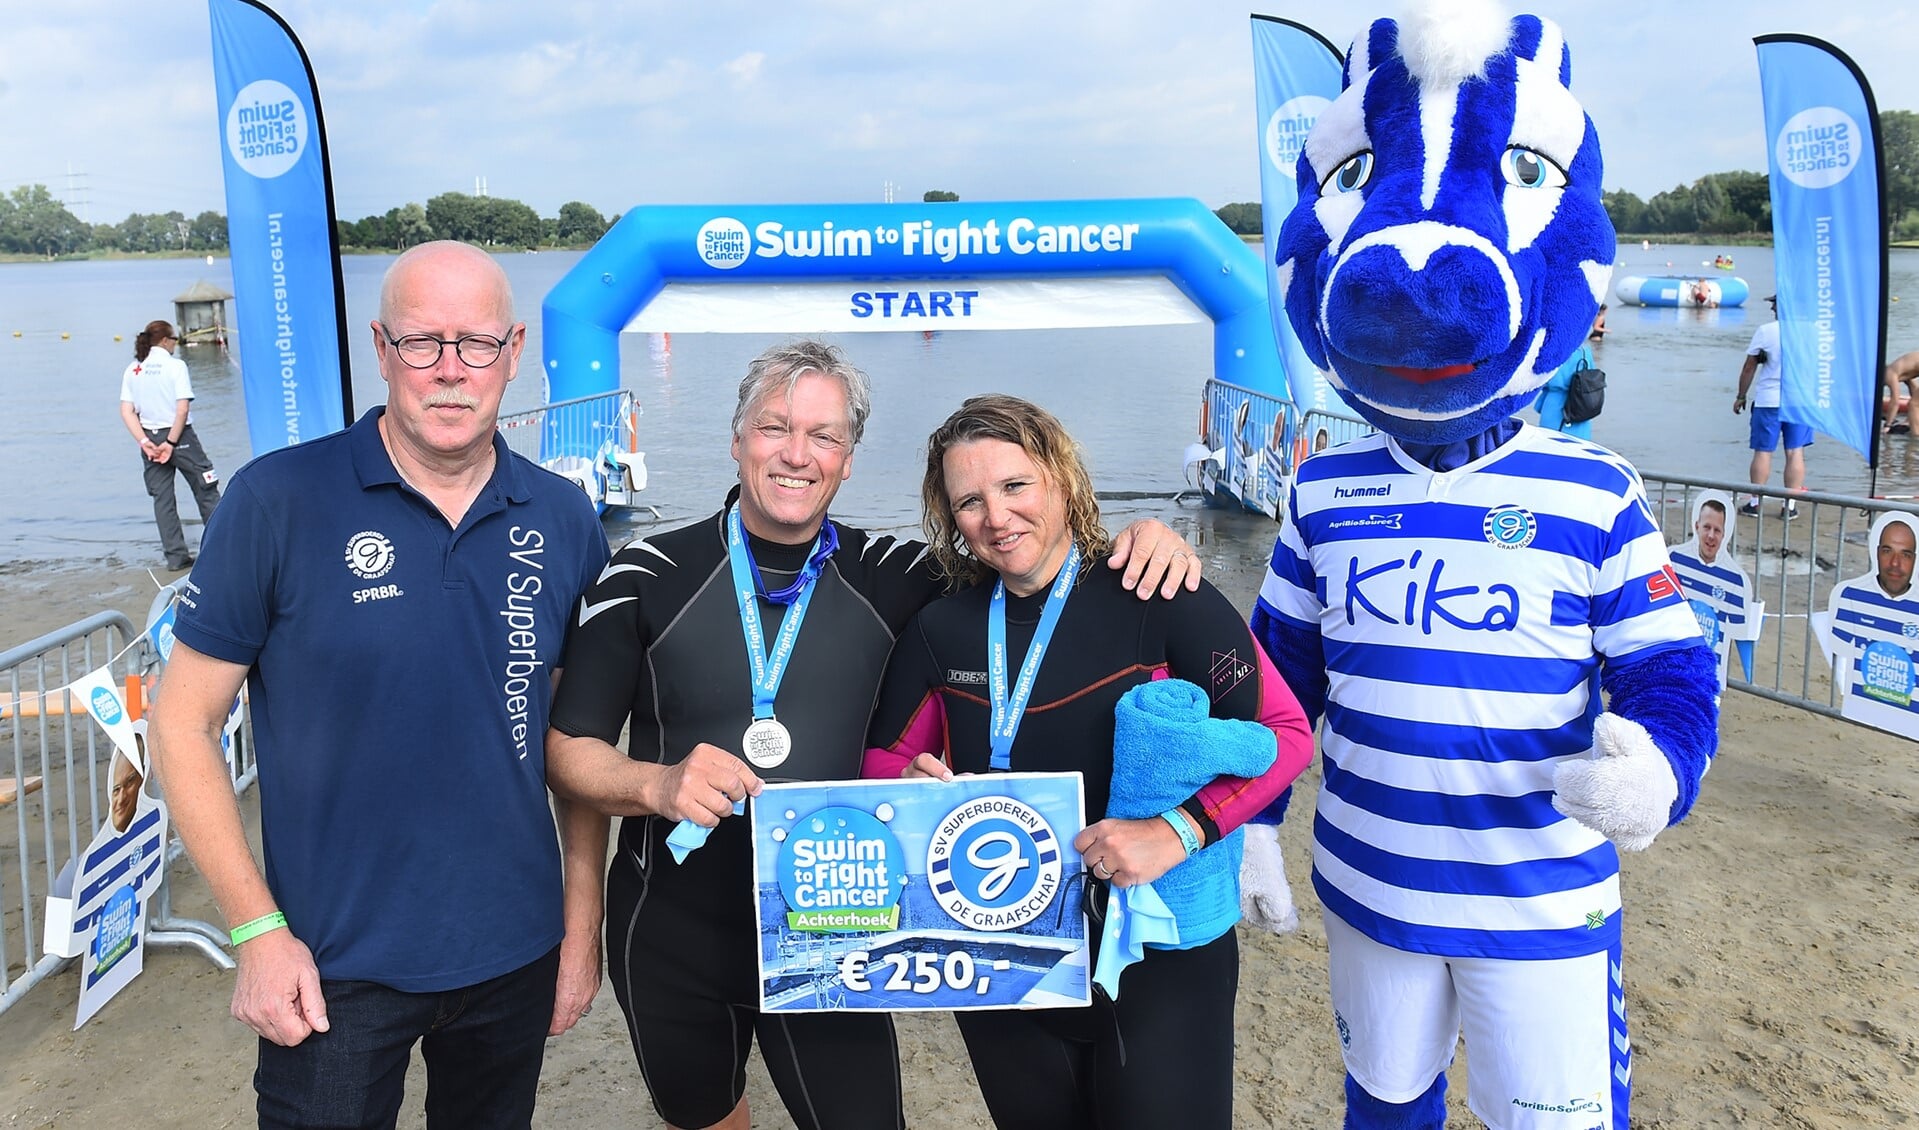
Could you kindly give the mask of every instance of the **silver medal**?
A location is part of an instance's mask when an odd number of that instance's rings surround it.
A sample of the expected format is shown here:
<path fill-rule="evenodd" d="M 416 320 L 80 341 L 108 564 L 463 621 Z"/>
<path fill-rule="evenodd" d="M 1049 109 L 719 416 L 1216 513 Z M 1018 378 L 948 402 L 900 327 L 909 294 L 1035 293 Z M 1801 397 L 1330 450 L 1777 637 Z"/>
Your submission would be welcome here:
<path fill-rule="evenodd" d="M 755 719 L 745 731 L 742 740 L 742 752 L 749 763 L 758 768 L 766 769 L 775 767 L 787 760 L 792 750 L 792 739 L 788 730 L 775 718 Z"/>

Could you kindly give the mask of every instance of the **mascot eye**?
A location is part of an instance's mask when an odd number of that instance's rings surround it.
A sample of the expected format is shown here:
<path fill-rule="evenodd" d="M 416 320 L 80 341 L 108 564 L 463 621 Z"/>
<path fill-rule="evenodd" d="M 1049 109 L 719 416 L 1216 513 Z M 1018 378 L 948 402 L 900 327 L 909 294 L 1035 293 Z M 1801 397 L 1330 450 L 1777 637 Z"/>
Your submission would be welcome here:
<path fill-rule="evenodd" d="M 1356 191 L 1368 182 L 1373 169 L 1374 157 L 1372 151 L 1363 151 L 1349 158 L 1321 183 L 1322 193 L 1348 193 Z"/>
<path fill-rule="evenodd" d="M 1501 169 L 1507 183 L 1521 188 L 1563 188 L 1568 182 L 1565 173 L 1551 160 L 1532 150 L 1516 146 L 1506 150 L 1501 161 Z"/>

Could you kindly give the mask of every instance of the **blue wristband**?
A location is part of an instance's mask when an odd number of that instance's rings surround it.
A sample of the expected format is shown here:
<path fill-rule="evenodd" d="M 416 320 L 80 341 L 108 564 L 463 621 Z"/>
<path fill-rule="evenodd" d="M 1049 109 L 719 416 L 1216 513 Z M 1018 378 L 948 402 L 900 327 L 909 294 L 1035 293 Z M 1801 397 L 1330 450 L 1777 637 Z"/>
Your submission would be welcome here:
<path fill-rule="evenodd" d="M 1174 808 L 1159 815 L 1173 828 L 1180 838 L 1186 856 L 1190 857 L 1200 849 L 1198 837 L 1189 819 L 1178 809 Z"/>

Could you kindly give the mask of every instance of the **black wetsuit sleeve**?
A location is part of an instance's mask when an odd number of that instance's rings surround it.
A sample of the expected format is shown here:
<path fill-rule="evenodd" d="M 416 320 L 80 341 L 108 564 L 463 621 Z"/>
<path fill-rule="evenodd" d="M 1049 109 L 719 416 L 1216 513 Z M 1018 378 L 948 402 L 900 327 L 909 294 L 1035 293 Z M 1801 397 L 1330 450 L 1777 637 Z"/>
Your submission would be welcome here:
<path fill-rule="evenodd" d="M 594 737 L 616 745 L 631 712 L 645 650 L 641 629 L 644 611 L 638 581 L 644 572 L 621 550 L 582 596 L 567 643 L 563 663 L 565 672 L 551 711 L 550 727 L 570 736 Z"/>

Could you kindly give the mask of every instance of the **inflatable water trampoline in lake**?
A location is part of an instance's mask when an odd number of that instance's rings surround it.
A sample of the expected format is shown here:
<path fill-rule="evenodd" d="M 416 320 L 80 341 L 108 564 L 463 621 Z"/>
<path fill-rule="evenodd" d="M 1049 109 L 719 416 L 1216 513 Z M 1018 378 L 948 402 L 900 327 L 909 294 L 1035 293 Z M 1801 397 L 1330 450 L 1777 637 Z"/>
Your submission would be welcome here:
<path fill-rule="evenodd" d="M 1623 303 L 1646 306 L 1681 307 L 1739 307 L 1745 302 L 1750 292 L 1748 284 L 1738 277 L 1710 278 L 1658 277 L 1628 276 L 1619 279 L 1615 286 L 1615 296 Z"/>

